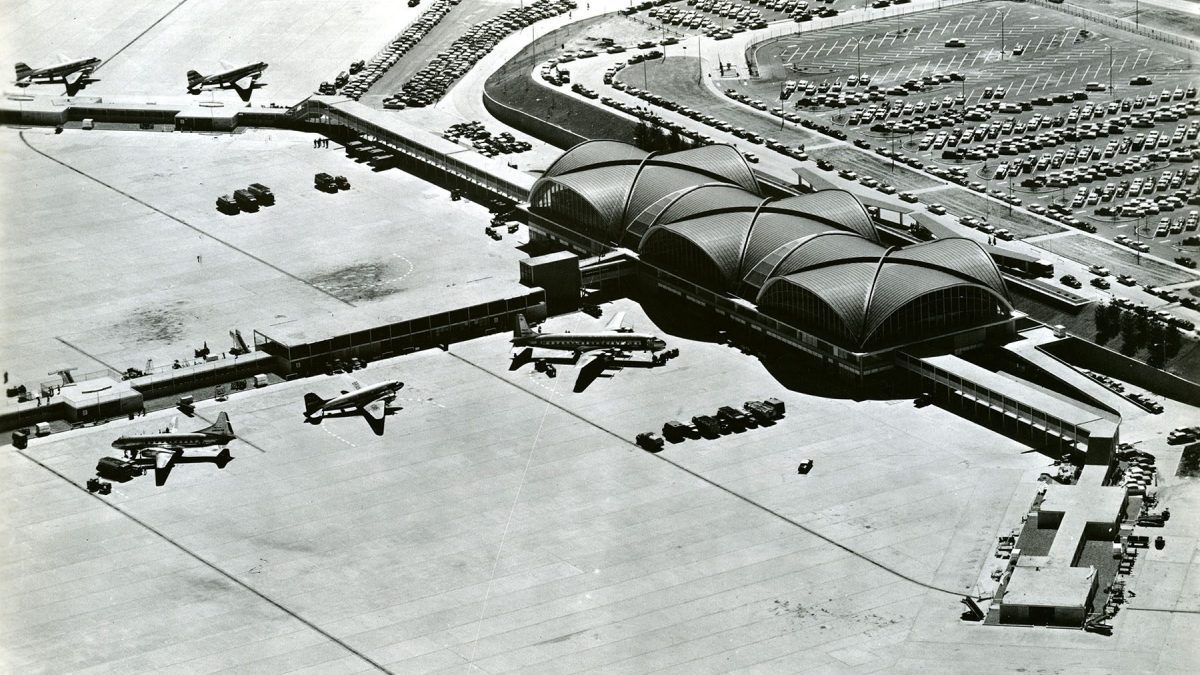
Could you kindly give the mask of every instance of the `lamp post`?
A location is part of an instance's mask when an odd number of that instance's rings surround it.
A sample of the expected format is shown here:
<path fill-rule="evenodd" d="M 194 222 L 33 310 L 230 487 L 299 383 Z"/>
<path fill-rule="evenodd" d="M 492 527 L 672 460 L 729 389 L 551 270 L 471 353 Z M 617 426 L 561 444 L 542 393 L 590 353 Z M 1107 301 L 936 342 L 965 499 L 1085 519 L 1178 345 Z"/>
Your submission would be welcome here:
<path fill-rule="evenodd" d="M 856 43 L 856 58 L 857 76 L 860 81 L 861 79 L 861 38 Z"/>
<path fill-rule="evenodd" d="M 1110 98 L 1114 91 L 1113 68 L 1113 51 L 1111 45 L 1106 45 L 1109 57 L 1109 92 Z"/>

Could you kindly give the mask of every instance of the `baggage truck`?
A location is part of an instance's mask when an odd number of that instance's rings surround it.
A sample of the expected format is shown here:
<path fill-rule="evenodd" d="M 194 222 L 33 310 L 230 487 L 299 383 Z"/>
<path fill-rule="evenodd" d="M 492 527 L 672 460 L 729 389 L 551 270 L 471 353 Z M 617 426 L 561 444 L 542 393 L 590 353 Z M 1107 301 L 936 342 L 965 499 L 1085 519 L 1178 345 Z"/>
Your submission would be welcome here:
<path fill-rule="evenodd" d="M 763 403 L 771 409 L 776 419 L 782 418 L 785 414 L 785 403 L 776 398 L 768 398 Z"/>
<path fill-rule="evenodd" d="M 233 196 L 235 201 L 240 208 L 247 211 L 254 211 L 258 210 L 258 202 L 254 195 L 249 191 L 245 189 L 240 189 L 235 191 Z"/>
<path fill-rule="evenodd" d="M 673 420 L 664 424 L 662 431 L 664 438 L 670 441 L 675 442 L 682 440 L 688 435 L 689 429 L 687 425 L 677 420 Z"/>
<path fill-rule="evenodd" d="M 692 417 L 692 422 L 695 427 L 702 435 L 709 436 L 718 436 L 721 432 L 721 426 L 719 420 L 714 417 L 706 415 L 700 415 Z"/>

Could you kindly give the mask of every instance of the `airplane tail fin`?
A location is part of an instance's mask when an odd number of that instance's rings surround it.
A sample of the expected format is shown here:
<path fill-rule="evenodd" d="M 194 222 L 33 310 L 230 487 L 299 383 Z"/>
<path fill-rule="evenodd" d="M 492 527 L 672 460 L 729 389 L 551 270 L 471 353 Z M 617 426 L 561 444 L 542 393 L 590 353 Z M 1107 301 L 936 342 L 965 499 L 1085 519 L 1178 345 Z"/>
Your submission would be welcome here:
<path fill-rule="evenodd" d="M 304 398 L 305 404 L 305 413 L 306 417 L 312 415 L 322 407 L 327 401 L 314 393 L 307 393 Z"/>
<path fill-rule="evenodd" d="M 524 315 L 522 314 L 518 314 L 515 318 L 515 323 L 513 335 L 514 338 L 526 337 L 533 334 Z"/>
<path fill-rule="evenodd" d="M 224 412 L 220 413 L 216 422 L 208 427 L 199 431 L 202 433 L 208 433 L 218 435 L 226 436 L 230 438 L 237 438 L 229 421 L 228 414 Z"/>
<path fill-rule="evenodd" d="M 187 74 L 188 80 L 188 86 L 189 90 L 194 89 L 203 82 L 204 78 L 200 73 L 194 70 L 189 70 Z"/>
<path fill-rule="evenodd" d="M 30 73 L 34 70 L 26 64 L 22 62 L 15 63 L 16 76 L 19 81 L 24 78 Z"/>

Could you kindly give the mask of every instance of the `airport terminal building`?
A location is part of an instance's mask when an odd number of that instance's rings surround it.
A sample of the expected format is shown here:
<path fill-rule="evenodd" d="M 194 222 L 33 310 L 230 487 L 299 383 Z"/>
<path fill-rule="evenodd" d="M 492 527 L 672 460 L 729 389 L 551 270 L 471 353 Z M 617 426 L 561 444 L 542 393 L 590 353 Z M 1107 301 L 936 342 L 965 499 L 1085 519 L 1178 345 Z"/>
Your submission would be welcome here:
<path fill-rule="evenodd" d="M 711 312 L 744 342 L 769 339 L 794 346 L 842 373 L 859 377 L 892 369 L 896 349 L 933 343 L 946 352 L 1009 341 L 1015 333 L 1015 314 L 999 268 L 978 243 L 960 237 L 900 247 L 885 245 L 865 207 L 849 192 L 828 189 L 801 195 L 768 197 L 744 157 L 730 145 L 713 145 L 665 154 L 650 153 L 618 141 L 587 141 L 564 153 L 534 184 L 524 210 L 533 241 L 587 256 L 622 255 L 633 261 L 642 291 L 656 291 L 681 297 L 697 310 Z"/>

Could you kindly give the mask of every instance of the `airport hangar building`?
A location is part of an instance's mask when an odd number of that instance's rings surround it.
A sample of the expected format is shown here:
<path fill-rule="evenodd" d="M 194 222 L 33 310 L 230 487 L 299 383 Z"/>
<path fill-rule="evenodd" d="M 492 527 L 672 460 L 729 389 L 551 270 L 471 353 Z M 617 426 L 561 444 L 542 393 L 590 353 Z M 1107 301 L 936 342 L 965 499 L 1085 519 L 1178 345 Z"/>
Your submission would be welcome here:
<path fill-rule="evenodd" d="M 1004 344 L 1015 337 L 1017 317 L 998 266 L 979 244 L 966 238 L 950 238 L 905 246 L 886 246 L 863 203 L 845 190 L 829 190 L 771 198 L 741 153 L 729 145 L 712 145 L 664 154 L 649 153 L 624 142 L 597 140 L 579 144 L 560 156 L 532 186 L 528 204 L 522 206 L 534 243 L 604 260 L 620 259 L 637 275 L 640 288 L 672 294 L 715 314 L 741 340 L 752 343 L 765 339 L 783 342 L 820 360 L 831 370 L 858 379 L 894 368 L 897 349 L 918 347 L 957 352 L 988 344 Z"/>

